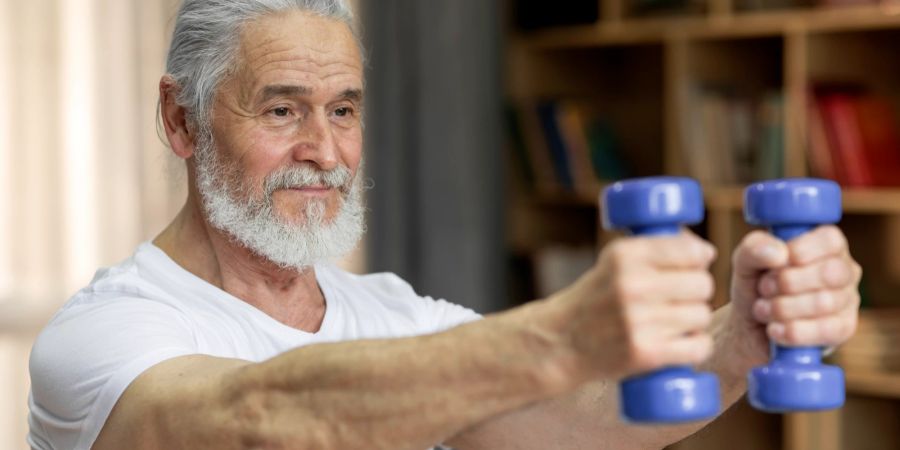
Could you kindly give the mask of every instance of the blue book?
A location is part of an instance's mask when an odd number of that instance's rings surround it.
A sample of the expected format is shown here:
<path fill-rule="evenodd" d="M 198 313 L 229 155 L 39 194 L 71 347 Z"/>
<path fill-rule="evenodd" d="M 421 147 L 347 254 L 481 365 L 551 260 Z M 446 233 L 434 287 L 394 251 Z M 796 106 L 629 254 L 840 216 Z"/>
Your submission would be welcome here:
<path fill-rule="evenodd" d="M 557 117 L 557 104 L 554 102 L 540 102 L 537 107 L 538 116 L 546 138 L 548 148 L 550 152 L 555 171 L 562 186 L 567 190 L 572 191 L 574 187 L 573 178 L 570 169 L 570 163 L 567 151 L 561 134 L 558 126 Z"/>

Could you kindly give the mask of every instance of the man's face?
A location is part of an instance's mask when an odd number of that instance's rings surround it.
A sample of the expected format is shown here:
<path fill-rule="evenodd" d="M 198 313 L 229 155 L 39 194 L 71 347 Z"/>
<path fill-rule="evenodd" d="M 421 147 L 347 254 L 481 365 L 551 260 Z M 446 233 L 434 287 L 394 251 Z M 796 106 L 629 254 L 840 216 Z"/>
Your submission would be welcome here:
<path fill-rule="evenodd" d="M 362 93 L 362 74 L 361 55 L 351 32 L 345 24 L 305 13 L 293 12 L 263 18 L 247 25 L 242 33 L 235 71 L 218 90 L 212 115 L 212 135 L 219 158 L 230 170 L 229 178 L 241 184 L 241 195 L 259 199 L 265 195 L 265 178 L 279 171 L 302 166 L 319 171 L 347 170 L 354 178 L 360 163 L 362 143 L 361 111 Z M 343 187 L 325 186 L 317 183 L 305 186 L 275 186 L 270 200 L 277 216 L 288 223 L 301 224 L 305 219 L 304 212 L 313 202 L 323 208 L 325 223 L 334 218 L 340 208 L 349 184 Z"/>
<path fill-rule="evenodd" d="M 344 24 L 302 13 L 290 13 L 261 19 L 249 24 L 243 32 L 235 70 L 223 83 L 216 95 L 210 130 L 200 130 L 195 153 L 196 182 L 209 222 L 258 254 L 284 267 L 304 268 L 324 259 L 342 256 L 354 248 L 363 230 L 363 212 L 358 175 L 361 155 L 361 134 L 362 67 L 359 50 L 349 29 Z"/>

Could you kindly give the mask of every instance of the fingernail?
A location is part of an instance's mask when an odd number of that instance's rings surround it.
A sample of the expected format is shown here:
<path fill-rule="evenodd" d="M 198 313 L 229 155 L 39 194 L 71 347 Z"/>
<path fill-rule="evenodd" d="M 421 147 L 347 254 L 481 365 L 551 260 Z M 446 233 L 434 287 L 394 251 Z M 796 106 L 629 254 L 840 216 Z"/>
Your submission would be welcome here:
<path fill-rule="evenodd" d="M 774 296 L 777 292 L 777 286 L 776 281 L 769 277 L 765 277 L 761 282 L 760 288 L 760 292 L 763 297 L 770 297 Z"/>
<path fill-rule="evenodd" d="M 771 316 L 771 311 L 772 309 L 771 302 L 763 299 L 760 299 L 755 302 L 754 309 L 755 313 L 757 319 L 761 321 L 768 321 Z"/>
<path fill-rule="evenodd" d="M 771 261 L 776 259 L 778 255 L 778 250 L 775 246 L 767 244 L 757 248 L 756 253 L 758 258 L 766 260 Z"/>
<path fill-rule="evenodd" d="M 778 339 L 783 338 L 785 332 L 785 328 L 783 324 L 779 323 L 773 323 L 768 325 L 768 332 L 771 338 L 775 338 Z"/>

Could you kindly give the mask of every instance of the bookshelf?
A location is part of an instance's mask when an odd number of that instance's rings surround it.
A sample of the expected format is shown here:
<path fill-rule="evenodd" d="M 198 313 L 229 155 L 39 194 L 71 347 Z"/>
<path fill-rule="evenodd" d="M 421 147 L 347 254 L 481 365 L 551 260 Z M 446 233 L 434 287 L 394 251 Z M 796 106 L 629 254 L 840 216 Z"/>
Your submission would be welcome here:
<path fill-rule="evenodd" d="M 515 11 L 519 2 L 509 0 L 511 22 L 506 40 L 505 92 L 513 109 L 541 100 L 566 101 L 577 98 L 594 104 L 590 116 L 601 118 L 615 133 L 617 151 L 622 152 L 630 177 L 663 174 L 696 176 L 703 181 L 707 211 L 706 221 L 695 229 L 727 255 L 750 228 L 742 221 L 742 189 L 746 182 L 763 177 L 820 175 L 812 162 L 812 120 L 820 94 L 812 88 L 821 83 L 849 83 L 900 112 L 900 61 L 895 54 L 900 45 L 900 1 L 847 6 L 813 5 L 765 9 L 740 0 L 687 0 L 678 8 L 646 14 L 625 0 L 598 0 L 589 23 L 517 29 Z M 900 449 L 900 373 L 877 367 L 856 368 L 846 365 L 848 404 L 839 411 L 778 416 L 756 412 L 742 401 L 711 426 L 671 449 L 751 449 L 822 450 L 848 448 Z M 529 282 L 540 268 L 533 256 L 547 246 L 600 247 L 614 236 L 598 230 L 597 200 L 605 179 L 587 187 L 567 188 L 556 185 L 539 185 L 521 174 L 515 152 L 509 152 L 510 164 L 507 216 L 513 302 L 520 302 L 540 295 L 541 287 Z M 851 242 L 851 249 L 865 269 L 865 309 L 891 313 L 875 319 L 899 327 L 900 301 L 894 297 L 900 286 L 900 167 L 896 168 L 897 183 L 845 186 L 843 228 Z M 764 145 L 753 143 L 751 163 L 730 154 L 726 160 L 716 153 L 724 139 L 731 143 L 728 152 L 739 152 L 736 135 L 714 136 L 717 125 L 697 131 L 697 117 L 717 118 L 717 111 L 735 111 L 734 98 L 756 114 L 768 105 L 778 114 L 754 115 L 753 135 L 770 134 L 777 148 L 763 165 Z M 724 305 L 731 261 L 721 256 L 713 268 L 719 288 L 714 302 Z M 702 159 L 691 153 L 705 146 Z M 716 160 L 712 172 L 702 166 Z M 552 171 L 546 164 L 531 170 Z"/>

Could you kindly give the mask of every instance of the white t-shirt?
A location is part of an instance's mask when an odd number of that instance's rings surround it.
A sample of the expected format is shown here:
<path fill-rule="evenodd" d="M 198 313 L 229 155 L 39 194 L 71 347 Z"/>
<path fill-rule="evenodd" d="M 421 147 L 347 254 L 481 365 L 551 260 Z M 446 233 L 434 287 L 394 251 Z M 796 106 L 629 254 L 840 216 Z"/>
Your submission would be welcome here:
<path fill-rule="evenodd" d="M 87 450 L 91 447 L 120 395 L 139 374 L 162 361 L 183 355 L 200 354 L 259 362 L 302 345 L 357 339 L 400 337 L 438 332 L 478 318 L 478 314 L 461 306 L 417 295 L 409 284 L 393 274 L 354 275 L 329 264 L 316 265 L 315 274 L 328 306 L 319 332 L 309 333 L 284 325 L 252 306 L 206 282 L 179 266 L 160 249 L 149 242 L 140 245 L 133 256 L 116 266 L 99 270 L 90 284 L 72 297 L 51 320 L 35 342 L 30 359 L 31 386 L 28 443 L 35 449 Z"/>

